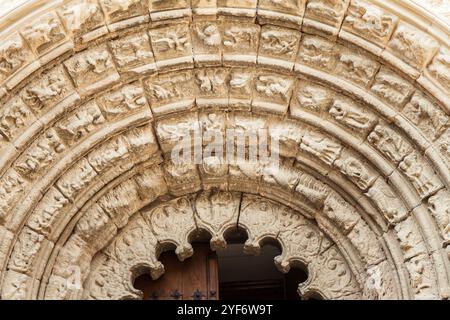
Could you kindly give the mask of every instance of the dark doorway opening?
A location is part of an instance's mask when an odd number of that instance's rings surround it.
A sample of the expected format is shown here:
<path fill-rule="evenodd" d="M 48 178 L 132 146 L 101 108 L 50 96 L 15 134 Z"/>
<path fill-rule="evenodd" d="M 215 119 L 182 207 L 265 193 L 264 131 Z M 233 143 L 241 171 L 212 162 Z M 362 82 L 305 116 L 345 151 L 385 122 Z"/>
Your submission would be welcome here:
<path fill-rule="evenodd" d="M 231 300 L 235 299 L 244 300 L 300 300 L 301 298 L 297 292 L 298 284 L 307 280 L 307 274 L 302 268 L 292 268 L 287 275 L 282 273 L 275 267 L 274 258 L 282 253 L 277 243 L 266 243 L 261 249 L 259 256 L 248 255 L 244 253 L 244 243 L 247 237 L 243 231 L 237 231 L 227 235 L 228 245 L 226 249 L 217 251 L 219 276 L 219 291 L 221 300 Z"/>
<path fill-rule="evenodd" d="M 300 266 L 292 267 L 288 274 L 281 273 L 275 266 L 274 258 L 282 253 L 277 242 L 266 243 L 262 246 L 260 254 L 256 256 L 245 254 L 243 249 L 247 234 L 241 230 L 236 230 L 227 234 L 227 248 L 216 252 L 211 251 L 209 247 L 209 240 L 200 235 L 194 245 L 194 256 L 183 262 L 179 261 L 173 251 L 163 252 L 159 258 L 165 267 L 165 273 L 159 280 L 152 280 L 148 272 L 135 279 L 134 284 L 135 288 L 143 291 L 145 300 L 236 300 L 303 300 L 298 293 L 298 285 L 307 280 L 308 275 L 305 269 Z M 308 298 L 316 300 L 321 298 L 315 296 Z"/>

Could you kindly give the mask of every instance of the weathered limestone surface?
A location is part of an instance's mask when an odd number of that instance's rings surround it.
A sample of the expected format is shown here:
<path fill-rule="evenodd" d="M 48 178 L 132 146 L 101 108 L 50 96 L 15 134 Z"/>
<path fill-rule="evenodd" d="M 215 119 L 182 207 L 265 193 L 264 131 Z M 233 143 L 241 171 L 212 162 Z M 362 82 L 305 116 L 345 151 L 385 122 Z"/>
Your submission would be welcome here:
<path fill-rule="evenodd" d="M 268 239 L 279 243 L 283 253 L 273 261 L 282 273 L 300 265 L 308 271 L 308 280 L 298 286 L 304 297 L 319 295 L 327 299 L 450 299 L 450 71 L 449 26 L 412 4 L 366 0 L 276 0 L 244 1 L 70 0 L 54 6 L 52 1 L 34 1 L 2 17 L 21 0 L 0 4 L 0 299 L 141 299 L 142 293 L 133 288 L 132 278 L 148 271 L 155 280 L 165 272 L 158 258 L 162 250 L 174 249 L 181 261 L 193 255 L 192 239 L 200 230 L 210 233 L 212 250 L 226 247 L 225 232 L 237 227 L 247 230 L 246 253 L 257 254 Z M 219 156 L 229 129 L 238 134 L 230 146 L 250 152 L 257 142 L 238 139 L 249 132 L 264 132 L 280 146 L 269 144 L 269 151 L 280 159 L 258 157 L 249 162 Z M 212 136 L 222 138 L 211 154 L 197 153 L 197 162 L 176 163 L 173 157 L 181 142 L 206 150 Z M 447 16 L 448 1 L 442 0 L 435 9 Z"/>

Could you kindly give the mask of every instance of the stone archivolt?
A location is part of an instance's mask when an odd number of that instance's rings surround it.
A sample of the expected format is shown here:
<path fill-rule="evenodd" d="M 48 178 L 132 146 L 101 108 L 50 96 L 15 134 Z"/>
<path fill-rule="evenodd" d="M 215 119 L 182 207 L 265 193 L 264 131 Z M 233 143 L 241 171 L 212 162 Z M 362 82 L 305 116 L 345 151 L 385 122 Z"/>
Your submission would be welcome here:
<path fill-rule="evenodd" d="M 160 251 L 174 248 L 181 261 L 192 255 L 191 236 L 200 229 L 210 232 L 212 249 L 226 246 L 225 231 L 239 226 L 247 231 L 246 252 L 256 254 L 266 239 L 278 241 L 283 251 L 274 261 L 282 273 L 298 265 L 308 269 L 309 278 L 298 290 L 305 295 L 319 294 L 328 299 L 448 299 L 450 295 L 450 205 L 449 34 L 447 26 L 432 23 L 412 6 L 401 6 L 391 1 L 325 1 L 321 0 L 277 1 L 189 1 L 79 0 L 41 6 L 33 12 L 22 12 L 24 19 L 14 19 L 0 34 L 0 294 L 2 299 L 139 298 L 141 294 L 132 288 L 132 278 L 149 270 L 155 279 L 165 271 L 158 259 Z M 276 169 L 272 163 L 224 164 L 213 158 L 204 159 L 202 165 L 174 165 L 170 160 L 172 147 L 195 128 L 222 133 L 227 129 L 249 128 L 265 129 L 280 140 L 281 167 Z M 80 270 L 81 288 L 68 287 L 75 269 Z"/>

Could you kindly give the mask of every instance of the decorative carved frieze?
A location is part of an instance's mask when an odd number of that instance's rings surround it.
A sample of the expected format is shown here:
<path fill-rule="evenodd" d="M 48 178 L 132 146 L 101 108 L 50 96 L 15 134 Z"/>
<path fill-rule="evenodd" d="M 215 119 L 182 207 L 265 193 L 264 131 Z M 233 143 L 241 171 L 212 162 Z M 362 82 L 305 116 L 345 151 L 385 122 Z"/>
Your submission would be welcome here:
<path fill-rule="evenodd" d="M 150 37 L 153 50 L 158 68 L 171 67 L 184 67 L 192 65 L 193 63 L 192 42 L 190 32 L 189 25 L 185 23 L 181 23 L 172 26 L 168 26 L 150 30 Z"/>
<path fill-rule="evenodd" d="M 149 108 L 144 90 L 140 84 L 137 82 L 135 83 L 127 84 L 101 96 L 97 100 L 98 104 L 107 119 L 119 119 L 127 115 L 130 115 L 139 111 L 145 108 Z"/>
<path fill-rule="evenodd" d="M 432 168 L 422 156 L 415 152 L 405 157 L 401 163 L 399 164 L 399 168 L 410 181 L 421 197 L 424 198 L 433 194 L 442 187 L 442 184 L 437 176 L 434 172 Z"/>
<path fill-rule="evenodd" d="M 67 37 L 63 26 L 58 16 L 54 13 L 49 13 L 39 17 L 39 18 L 23 28 L 20 32 L 35 53 L 41 55 L 53 49 L 64 41 Z"/>
<path fill-rule="evenodd" d="M 442 237 L 444 242 L 444 246 L 450 245 L 450 193 L 446 190 L 442 190 L 437 193 L 428 199 L 428 209 L 433 216 L 439 228 Z"/>
<path fill-rule="evenodd" d="M 434 104 L 422 94 L 416 93 L 405 107 L 402 112 L 413 124 L 419 128 L 424 135 L 432 141 L 437 139 L 450 127 L 450 123 L 448 117 L 438 106 Z"/>
<path fill-rule="evenodd" d="M 85 34 L 96 31 L 100 36 L 108 32 L 105 26 L 105 20 L 103 12 L 99 4 L 96 0 L 74 0 L 69 3 L 61 7 L 58 11 L 59 16 L 60 16 L 65 27 L 74 37 L 81 37 Z"/>
<path fill-rule="evenodd" d="M 189 241 L 189 237 L 196 228 L 194 217 L 193 206 L 190 200 L 186 197 L 182 197 L 165 203 L 165 204 L 152 210 L 148 211 L 142 213 L 144 218 L 149 225 L 153 233 L 161 245 L 175 245 L 176 247 L 175 252 L 180 260 L 183 261 L 193 255 L 193 249 Z"/>
<path fill-rule="evenodd" d="M 43 235 L 48 236 L 53 234 L 56 230 L 57 223 L 61 218 L 69 204 L 69 201 L 57 188 L 53 187 L 44 195 L 44 197 L 39 203 L 34 210 L 28 222 L 28 226 L 32 229 Z"/>
<path fill-rule="evenodd" d="M 256 64 L 260 37 L 260 29 L 259 25 L 248 23 L 243 23 L 235 24 L 231 22 L 224 22 L 223 27 L 222 41 L 223 47 L 223 63 L 226 65 Z"/>
<path fill-rule="evenodd" d="M 61 191 L 64 196 L 72 200 L 74 200 L 80 192 L 86 188 L 95 178 L 97 174 L 93 167 L 89 164 L 88 160 L 84 158 L 79 161 L 60 178 L 56 184 L 57 188 Z"/>
<path fill-rule="evenodd" d="M 291 267 L 304 267 L 310 277 L 299 289 L 306 298 L 319 293 L 327 299 L 391 298 L 448 299 L 447 265 L 450 251 L 448 190 L 450 162 L 450 131 L 448 118 L 449 64 L 445 26 L 407 5 L 367 0 L 148 0 L 74 0 L 42 4 L 29 3 L 15 12 L 30 12 L 17 20 L 14 11 L 1 19 L 0 66 L 0 293 L 2 299 L 38 298 L 139 299 L 143 294 L 133 288 L 132 279 L 146 271 L 156 279 L 165 270 L 156 258 L 162 250 L 176 247 L 181 260 L 192 255 L 191 236 L 203 228 L 212 235 L 212 249 L 225 247 L 224 232 L 239 225 L 249 230 L 248 251 L 256 254 L 266 239 L 278 241 L 283 251 L 274 261 L 283 273 Z M 235 129 L 238 135 L 232 147 L 243 146 L 247 152 L 252 142 L 238 140 L 249 130 L 269 129 L 269 135 L 280 141 L 280 161 L 228 161 L 215 154 L 196 158 L 202 162 L 176 164 L 170 160 L 173 148 L 193 131 L 225 137 L 227 129 Z M 189 142 L 197 147 L 208 147 L 208 139 L 194 138 Z M 70 287 L 75 272 L 79 272 L 81 287 Z"/>
<path fill-rule="evenodd" d="M 9 101 L 4 105 L 0 109 L 0 131 L 6 139 L 10 141 L 14 139 L 29 126 L 33 123 L 36 119 L 34 115 L 27 105 L 24 103 L 22 99 L 18 97 L 14 97 L 13 99 Z"/>
<path fill-rule="evenodd" d="M 367 1 L 355 0 L 351 0 L 342 27 L 345 30 L 360 36 L 371 42 L 375 42 L 382 46 L 386 44 L 390 38 L 396 25 L 398 18 L 380 7 L 372 4 Z"/>
<path fill-rule="evenodd" d="M 336 141 L 317 131 L 312 130 L 307 132 L 306 132 L 302 139 L 300 147 L 301 150 L 314 157 L 319 159 L 328 165 L 332 165 L 334 161 L 338 158 L 341 152 L 343 147 Z"/>
<path fill-rule="evenodd" d="M 0 82 L 6 80 L 15 74 L 19 70 L 24 67 L 31 62 L 34 57 L 32 53 L 28 48 L 24 42 L 23 38 L 18 34 L 12 34 L 11 36 L 3 41 L 0 46 Z"/>
<path fill-rule="evenodd" d="M 436 40 L 423 32 L 405 23 L 399 23 L 397 28 L 388 44 L 388 49 L 397 57 L 405 61 L 418 70 L 422 70 L 430 61 L 434 56 L 438 50 L 439 46 Z"/>
<path fill-rule="evenodd" d="M 342 21 L 347 10 L 350 0 L 309 0 L 306 5 L 306 9 L 304 17 L 311 20 L 316 20 L 333 27 L 338 28 Z"/>
<path fill-rule="evenodd" d="M 18 172 L 24 177 L 31 180 L 48 168 L 61 157 L 61 154 L 66 151 L 66 147 L 63 142 L 54 129 L 49 129 L 43 136 L 38 138 L 34 144 L 26 150 L 16 163 L 15 168 L 17 172 Z"/>
<path fill-rule="evenodd" d="M 37 114 L 42 114 L 44 110 L 56 105 L 73 92 L 72 84 L 62 67 L 59 67 L 43 74 L 31 82 L 22 92 L 21 96 L 23 101 Z"/>
<path fill-rule="evenodd" d="M 368 165 L 366 160 L 354 153 L 346 149 L 341 154 L 340 158 L 334 162 L 334 166 L 336 166 L 340 172 L 346 176 L 360 188 L 361 190 L 366 191 L 372 186 L 379 175 L 375 169 Z"/>
<path fill-rule="evenodd" d="M 402 108 L 413 92 L 414 88 L 411 84 L 402 78 L 397 75 L 392 71 L 385 68 L 382 68 L 376 76 L 371 88 L 372 91 L 390 104 L 398 108 Z"/>
<path fill-rule="evenodd" d="M 434 80 L 448 93 L 450 92 L 450 53 L 442 49 L 434 58 L 431 63 L 428 67 L 428 71 Z"/>
<path fill-rule="evenodd" d="M 165 113 L 169 113 L 193 107 L 195 98 L 194 93 L 192 89 L 194 85 L 195 78 L 191 71 L 177 71 L 179 72 L 165 74 L 161 76 L 155 76 L 150 78 L 145 81 L 145 89 L 150 101 L 151 109 L 155 115 L 160 115 Z"/>
<path fill-rule="evenodd" d="M 372 187 L 368 190 L 367 195 L 374 203 L 383 215 L 390 223 L 394 224 L 406 218 L 408 212 L 398 195 L 397 196 L 385 181 L 380 176 L 374 183 Z"/>
<path fill-rule="evenodd" d="M 132 18 L 138 16 L 148 15 L 148 0 L 100 0 L 100 3 L 106 16 L 108 22 L 112 23 Z"/>
<path fill-rule="evenodd" d="M 310 36 L 305 35 L 302 39 L 299 50 L 297 62 L 305 64 L 313 68 L 321 69 L 323 70 L 330 71 L 334 69 L 336 65 L 338 57 L 338 53 L 336 49 L 336 45 L 332 42 L 320 37 Z M 296 67 L 296 69 L 300 69 L 300 67 Z"/>
<path fill-rule="evenodd" d="M 199 194 L 195 202 L 195 220 L 198 228 L 207 230 L 212 236 L 210 243 L 213 250 L 221 249 L 226 247 L 226 241 L 224 237 L 225 231 L 237 227 L 241 195 L 238 193 L 214 190 L 209 190 Z"/>
<path fill-rule="evenodd" d="M 373 129 L 377 122 L 377 117 L 372 113 L 361 106 L 346 98 L 337 96 L 332 103 L 328 111 L 330 117 L 335 121 L 347 128 L 364 136 L 365 137 Z"/>
<path fill-rule="evenodd" d="M 349 80 L 363 86 L 366 86 L 370 84 L 375 74 L 379 68 L 379 63 L 369 58 L 359 54 L 350 53 L 346 52 L 348 50 L 343 50 L 339 55 L 336 67 L 335 73 L 340 75 Z"/>
<path fill-rule="evenodd" d="M 411 144 L 407 141 L 400 135 L 394 130 L 385 125 L 380 124 L 375 127 L 373 131 L 369 134 L 368 138 L 368 142 L 372 145 L 390 160 L 398 164 L 407 156 L 413 151 Z"/>
<path fill-rule="evenodd" d="M 106 120 L 95 101 L 91 101 L 86 104 L 78 108 L 76 112 L 57 124 L 56 129 L 62 138 L 70 145 L 78 142 L 93 132 L 106 123 Z"/>
<path fill-rule="evenodd" d="M 153 52 L 151 48 L 149 36 L 144 32 L 133 34 L 110 42 L 109 45 L 112 51 L 119 72 L 123 73 L 142 74 L 155 71 L 156 67 Z"/>
<path fill-rule="evenodd" d="M 218 21 L 194 21 L 191 27 L 192 40 L 193 44 L 194 61 L 201 66 L 214 65 L 220 65 L 222 61 L 222 26 Z"/>
<path fill-rule="evenodd" d="M 289 70 L 293 68 L 300 42 L 301 36 L 300 32 L 295 31 L 291 29 L 283 28 L 268 25 L 262 26 L 258 56 L 258 63 L 260 64 L 285 68 Z M 283 60 L 280 62 L 276 60 Z"/>
<path fill-rule="evenodd" d="M 109 52 L 106 48 L 106 46 L 101 46 L 80 53 L 65 61 L 64 64 L 73 80 L 75 84 L 83 94 L 89 94 L 106 87 L 117 81 L 119 79 L 119 75 L 116 70 Z"/>

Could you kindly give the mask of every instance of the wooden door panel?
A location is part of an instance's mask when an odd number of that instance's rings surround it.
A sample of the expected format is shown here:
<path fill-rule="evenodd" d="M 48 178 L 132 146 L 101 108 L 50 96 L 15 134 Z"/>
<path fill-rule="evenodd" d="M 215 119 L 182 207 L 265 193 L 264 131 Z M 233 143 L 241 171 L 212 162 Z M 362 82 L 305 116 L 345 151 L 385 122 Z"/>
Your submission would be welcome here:
<path fill-rule="evenodd" d="M 145 300 L 171 300 L 176 299 L 185 300 L 202 299 L 200 300 L 213 299 L 218 299 L 218 272 L 217 255 L 211 251 L 208 245 L 197 245 L 194 249 L 194 255 L 183 262 L 179 261 L 173 252 L 161 254 L 160 260 L 163 264 L 165 268 L 165 272 L 163 276 L 157 280 L 152 280 L 148 274 L 135 279 L 135 287 L 143 291 Z"/>

